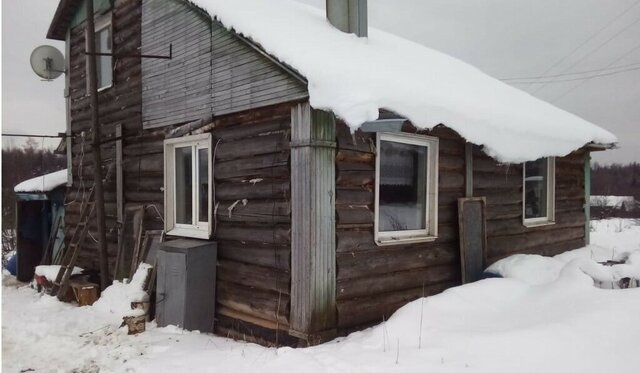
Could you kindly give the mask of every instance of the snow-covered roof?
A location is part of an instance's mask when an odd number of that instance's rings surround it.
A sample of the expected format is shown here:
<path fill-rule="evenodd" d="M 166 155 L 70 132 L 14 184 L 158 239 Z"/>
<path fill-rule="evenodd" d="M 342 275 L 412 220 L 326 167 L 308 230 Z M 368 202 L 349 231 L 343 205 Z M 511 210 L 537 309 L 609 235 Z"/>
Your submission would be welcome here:
<path fill-rule="evenodd" d="M 359 38 L 352 34 L 343 33 L 331 26 L 322 10 L 288 0 L 195 0 L 197 4 L 227 27 L 259 44 L 267 53 L 296 70 L 307 79 L 311 105 L 315 108 L 332 111 L 353 128 L 378 118 L 379 109 L 388 109 L 405 117 L 419 128 L 431 128 L 441 123 L 455 130 L 469 141 L 483 146 L 486 153 L 503 162 L 520 162 L 547 156 L 563 156 L 588 143 L 611 144 L 618 140 L 610 132 L 504 83 L 457 59 L 424 46 L 370 27 L 367 38 Z"/>
<path fill-rule="evenodd" d="M 39 192 L 48 192 L 58 187 L 65 185 L 67 181 L 67 168 L 62 170 L 58 171 L 33 178 L 20 183 L 14 187 L 14 192 L 18 193 Z"/>

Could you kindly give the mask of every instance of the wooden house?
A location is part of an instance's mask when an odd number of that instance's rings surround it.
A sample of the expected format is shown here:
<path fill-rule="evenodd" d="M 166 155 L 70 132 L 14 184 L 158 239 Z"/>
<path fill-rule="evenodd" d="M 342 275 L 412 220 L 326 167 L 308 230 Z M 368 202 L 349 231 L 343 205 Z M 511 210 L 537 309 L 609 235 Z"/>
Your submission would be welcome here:
<path fill-rule="evenodd" d="M 118 243 L 114 227 L 129 206 L 145 205 L 145 229 L 164 229 L 168 236 L 218 241 L 215 332 L 265 343 L 292 344 L 317 342 L 377 323 L 409 301 L 462 284 L 459 199 L 484 196 L 485 210 L 470 222 L 486 237 L 486 265 L 514 253 L 554 254 L 583 246 L 588 240 L 588 195 L 589 151 L 608 148 L 616 139 L 607 132 L 496 81 L 454 59 L 366 27 L 366 0 L 327 1 L 327 19 L 305 6 L 280 0 L 270 2 L 201 0 L 198 5 L 185 0 L 94 0 L 97 51 L 107 54 L 99 57 L 99 103 L 110 262 L 112 269 Z M 73 171 L 66 199 L 91 187 L 90 114 L 85 65 L 85 13 L 82 0 L 61 0 L 48 32 L 50 39 L 66 40 L 69 168 Z M 407 50 L 443 62 L 443 71 L 430 72 L 452 81 L 425 97 L 418 94 L 440 81 L 404 77 L 403 69 L 413 67 L 411 57 L 403 56 L 383 61 L 374 53 L 378 47 L 394 53 Z M 493 95 L 492 112 L 483 114 L 500 122 L 525 123 L 514 128 L 490 126 L 458 111 L 481 105 Z M 371 112 L 367 94 L 381 86 L 402 91 L 401 80 L 412 97 L 387 98 Z M 478 91 L 469 101 L 455 101 L 457 96 L 476 88 L 465 88 L 467 78 L 497 87 L 491 92 Z M 322 74 L 335 78 L 335 108 L 322 91 Z M 80 266 L 98 268 L 94 242 L 88 242 Z M 79 206 L 68 204 L 64 221 L 69 225 L 77 223 Z M 339 64 L 361 79 L 340 85 Z M 426 109 L 447 120 L 423 123 L 419 114 Z M 350 65 L 347 61 L 358 54 L 371 59 L 371 64 Z M 530 104 L 536 109 L 520 113 L 512 108 Z M 382 74 L 387 62 L 389 71 L 402 79 L 391 79 Z M 491 142 L 506 133 L 510 141 Z M 560 130 L 565 121 L 573 123 L 567 131 Z"/>

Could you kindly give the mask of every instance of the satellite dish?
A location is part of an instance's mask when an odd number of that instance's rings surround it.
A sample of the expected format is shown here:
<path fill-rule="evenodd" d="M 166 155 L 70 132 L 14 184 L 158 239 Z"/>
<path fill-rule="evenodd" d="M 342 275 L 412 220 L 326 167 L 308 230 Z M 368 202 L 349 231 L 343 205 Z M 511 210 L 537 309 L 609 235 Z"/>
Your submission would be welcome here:
<path fill-rule="evenodd" d="M 43 45 L 34 49 L 31 54 L 30 61 L 33 71 L 40 77 L 46 80 L 53 80 L 60 76 L 65 70 L 65 62 L 63 54 L 59 50 L 52 46 L 47 45 Z"/>

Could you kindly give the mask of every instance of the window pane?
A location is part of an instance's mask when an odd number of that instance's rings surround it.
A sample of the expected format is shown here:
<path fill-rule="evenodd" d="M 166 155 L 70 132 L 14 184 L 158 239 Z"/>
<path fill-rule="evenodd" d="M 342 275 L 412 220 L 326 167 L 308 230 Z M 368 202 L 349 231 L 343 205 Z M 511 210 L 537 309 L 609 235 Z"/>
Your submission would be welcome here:
<path fill-rule="evenodd" d="M 379 208 L 379 231 L 384 232 L 423 229 L 427 229 L 426 214 L 426 202 L 427 148 L 423 146 L 399 143 L 387 141 L 380 141 Z"/>
<path fill-rule="evenodd" d="M 208 211 L 209 188 L 208 179 L 208 149 L 199 149 L 198 152 L 199 181 L 198 180 L 199 196 L 199 216 L 198 220 L 201 222 L 209 222 Z"/>
<path fill-rule="evenodd" d="M 112 56 L 97 56 L 96 60 L 98 83 L 98 88 L 109 86 L 112 82 Z M 95 33 L 96 41 L 96 52 L 101 53 L 112 53 L 111 40 L 111 27 L 109 26 Z"/>
<path fill-rule="evenodd" d="M 531 162 L 525 162 L 525 218 L 538 218 L 547 216 L 548 174 L 548 162 L 546 158 Z"/>
<path fill-rule="evenodd" d="M 192 170 L 192 147 L 179 147 L 175 149 L 175 202 L 176 224 L 193 224 L 193 190 L 192 185 L 193 181 Z"/>

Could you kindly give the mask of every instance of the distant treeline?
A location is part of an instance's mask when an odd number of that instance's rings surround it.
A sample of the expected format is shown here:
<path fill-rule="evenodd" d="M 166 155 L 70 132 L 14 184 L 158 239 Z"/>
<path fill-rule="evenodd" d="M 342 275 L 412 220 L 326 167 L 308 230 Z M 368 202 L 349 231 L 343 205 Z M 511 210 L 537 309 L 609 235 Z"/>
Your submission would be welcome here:
<path fill-rule="evenodd" d="M 2 149 L 2 230 L 13 228 L 15 221 L 15 194 L 13 190 L 16 185 L 21 182 L 37 176 L 38 176 L 66 168 L 66 157 L 63 155 L 54 154 L 51 149 L 41 149 L 34 140 L 29 140 L 25 146 L 5 149 Z"/>
<path fill-rule="evenodd" d="M 640 163 L 635 162 L 624 165 L 619 164 L 601 165 L 596 162 L 592 165 L 591 176 L 591 195 L 605 195 L 628 196 L 634 196 L 636 200 L 640 200 Z"/>

